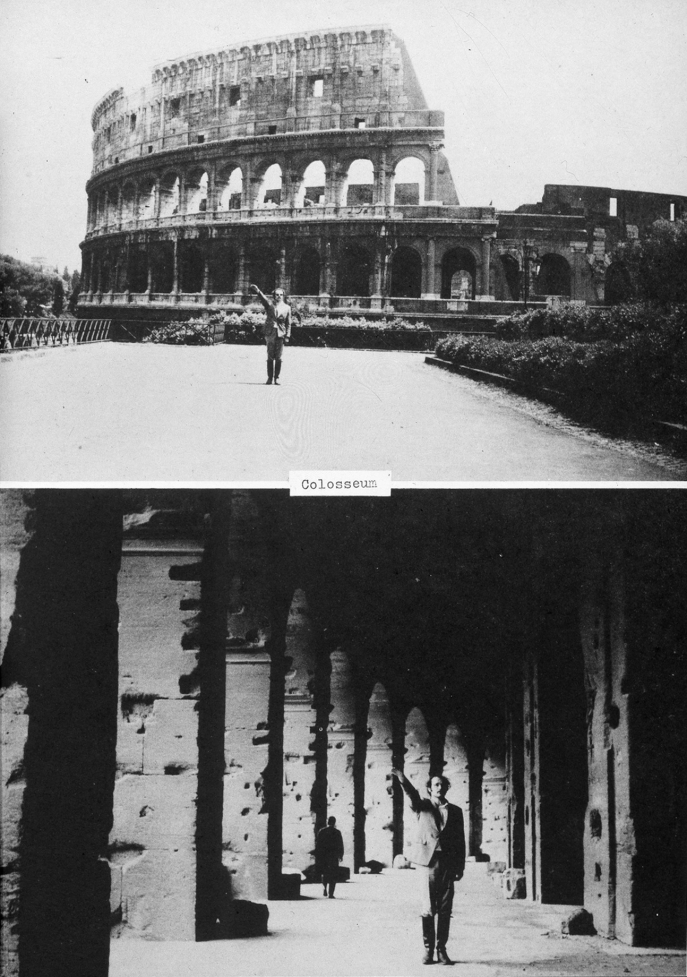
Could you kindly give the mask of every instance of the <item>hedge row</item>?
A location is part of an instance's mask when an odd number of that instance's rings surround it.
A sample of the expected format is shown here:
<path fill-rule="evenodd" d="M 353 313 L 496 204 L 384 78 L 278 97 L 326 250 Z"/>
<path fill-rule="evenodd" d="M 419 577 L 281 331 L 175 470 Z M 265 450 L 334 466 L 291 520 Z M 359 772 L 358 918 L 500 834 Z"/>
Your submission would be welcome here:
<path fill-rule="evenodd" d="M 496 327 L 496 337 L 503 339 L 537 339 L 549 336 L 554 336 L 582 341 L 591 341 L 607 339 L 617 341 L 648 330 L 674 332 L 682 321 L 684 329 L 685 310 L 683 306 L 677 306 L 670 309 L 660 309 L 646 303 L 616 305 L 610 308 L 567 305 L 557 309 L 539 309 L 526 313 L 516 313 L 500 321 Z"/>
<path fill-rule="evenodd" d="M 584 409 L 647 415 L 657 419 L 687 422 L 687 308 L 675 310 L 669 328 L 647 329 L 616 341 L 605 339 L 592 342 L 582 342 L 555 336 L 539 339 L 511 340 L 454 336 L 441 340 L 436 347 L 437 355 L 456 364 L 478 368 L 508 376 L 539 388 L 546 387 L 559 391 Z"/>
<path fill-rule="evenodd" d="M 372 320 L 348 315 L 337 317 L 304 314 L 293 318 L 291 345 L 312 346 L 378 347 L 383 348 L 391 346 L 425 350 L 433 348 L 434 340 L 430 327 L 423 323 L 412 323 L 400 318 Z M 210 345 L 217 342 L 245 344 L 261 344 L 265 313 L 249 307 L 242 313 L 216 313 L 187 320 L 162 324 L 153 328 L 143 341 L 148 342 L 181 345 Z"/>

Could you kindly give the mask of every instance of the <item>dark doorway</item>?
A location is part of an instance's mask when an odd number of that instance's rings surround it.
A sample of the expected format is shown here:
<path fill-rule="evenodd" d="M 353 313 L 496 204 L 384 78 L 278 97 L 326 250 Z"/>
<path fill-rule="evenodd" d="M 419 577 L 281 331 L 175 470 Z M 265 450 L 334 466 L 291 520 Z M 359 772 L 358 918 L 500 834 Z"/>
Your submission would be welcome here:
<path fill-rule="evenodd" d="M 500 255 L 496 267 L 496 272 L 495 297 L 500 300 L 505 301 L 517 301 L 520 297 L 520 272 L 519 265 L 516 259 L 509 255 Z"/>
<path fill-rule="evenodd" d="M 199 293 L 203 290 L 204 267 L 204 254 L 198 245 L 191 243 L 183 243 L 179 248 L 180 284 L 180 291 L 190 293 Z"/>
<path fill-rule="evenodd" d="M 130 291 L 136 293 L 142 293 L 146 291 L 148 286 L 148 258 L 145 249 L 141 248 L 131 248 L 128 259 L 127 280 L 127 286 Z"/>
<path fill-rule="evenodd" d="M 318 295 L 320 288 L 320 260 L 318 252 L 313 247 L 306 247 L 298 251 L 296 259 L 293 292 L 298 295 Z"/>
<path fill-rule="evenodd" d="M 233 249 L 227 246 L 223 246 L 216 249 L 210 257 L 210 290 L 214 293 L 232 293 L 236 290 L 237 268 L 236 254 Z"/>
<path fill-rule="evenodd" d="M 337 286 L 337 294 L 343 296 L 361 296 L 365 297 L 370 295 L 370 284 L 371 262 L 369 252 L 360 245 L 350 244 L 343 247 L 339 263 L 339 280 Z"/>
<path fill-rule="evenodd" d="M 422 291 L 422 260 L 419 253 L 412 247 L 399 247 L 393 254 L 392 269 L 391 295 L 397 297 L 420 298 Z"/>
<path fill-rule="evenodd" d="M 541 295 L 556 295 L 571 296 L 570 267 L 566 259 L 556 254 L 545 254 L 542 259 L 540 272 L 536 280 L 536 292 Z"/>
<path fill-rule="evenodd" d="M 272 292 L 276 286 L 277 274 L 277 256 L 274 250 L 258 246 L 253 248 L 249 253 L 250 280 L 266 293 Z"/>
<path fill-rule="evenodd" d="M 168 293 L 172 291 L 174 283 L 174 245 L 170 242 L 161 242 L 150 250 L 150 261 L 152 268 L 152 276 L 153 292 Z"/>
<path fill-rule="evenodd" d="M 622 263 L 616 261 L 607 268 L 605 278 L 605 303 L 608 305 L 613 305 L 633 300 L 632 287 L 629 275 Z"/>

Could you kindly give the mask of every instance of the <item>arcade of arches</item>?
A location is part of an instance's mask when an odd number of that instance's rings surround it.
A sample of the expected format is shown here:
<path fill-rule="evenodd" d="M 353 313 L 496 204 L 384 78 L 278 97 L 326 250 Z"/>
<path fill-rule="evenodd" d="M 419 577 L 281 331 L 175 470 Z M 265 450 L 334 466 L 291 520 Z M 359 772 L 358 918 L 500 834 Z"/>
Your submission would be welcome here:
<path fill-rule="evenodd" d="M 451 781 L 450 798 L 465 810 L 470 858 L 489 861 L 505 897 L 586 906 L 599 933 L 636 945 L 664 944 L 684 938 L 685 788 L 684 660 L 686 557 L 681 546 L 687 503 L 675 492 L 401 491 L 386 499 L 293 499 L 280 491 L 50 491 L 3 492 L 3 688 L 6 973 L 42 973 L 40 960 L 63 961 L 52 973 L 106 975 L 110 934 L 168 940 L 207 939 L 266 930 L 266 899 L 294 898 L 313 876 L 314 833 L 334 813 L 345 840 L 344 868 L 353 873 L 372 861 L 388 867 L 405 851 L 409 833 L 400 792 L 389 775 L 394 762 L 419 786 L 430 772 L 443 771 Z"/>

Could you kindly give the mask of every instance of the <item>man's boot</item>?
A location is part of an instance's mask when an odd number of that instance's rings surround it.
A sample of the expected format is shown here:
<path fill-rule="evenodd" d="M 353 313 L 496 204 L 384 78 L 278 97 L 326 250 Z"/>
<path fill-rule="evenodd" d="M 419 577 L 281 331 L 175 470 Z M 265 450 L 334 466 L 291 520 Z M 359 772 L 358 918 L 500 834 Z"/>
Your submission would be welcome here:
<path fill-rule="evenodd" d="M 281 368 L 281 360 L 275 360 L 275 366 L 274 381 L 278 385 Z"/>
<path fill-rule="evenodd" d="M 274 360 L 268 357 L 267 362 L 267 368 L 268 378 L 266 384 L 268 385 L 273 383 Z"/>
<path fill-rule="evenodd" d="M 450 913 L 439 913 L 437 923 L 437 959 L 439 963 L 446 965 L 450 965 L 454 963 L 449 957 L 446 950 L 446 944 L 448 939 L 449 933 L 451 914 Z"/>
<path fill-rule="evenodd" d="M 422 916 L 423 943 L 425 950 L 422 961 L 423 964 L 432 964 L 434 961 L 435 931 L 434 916 Z"/>

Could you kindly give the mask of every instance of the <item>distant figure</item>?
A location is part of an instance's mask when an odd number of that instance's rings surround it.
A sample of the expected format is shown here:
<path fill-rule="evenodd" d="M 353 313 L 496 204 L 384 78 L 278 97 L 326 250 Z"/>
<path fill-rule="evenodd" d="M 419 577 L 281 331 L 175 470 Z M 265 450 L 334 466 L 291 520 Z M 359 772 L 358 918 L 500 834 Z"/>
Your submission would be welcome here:
<path fill-rule="evenodd" d="M 321 829 L 318 833 L 316 841 L 316 863 L 322 875 L 323 893 L 325 897 L 333 898 L 336 885 L 339 864 L 344 854 L 344 847 L 341 832 L 335 827 L 336 818 L 332 816 L 328 818 L 328 826 Z"/>
<path fill-rule="evenodd" d="M 263 331 L 267 349 L 267 369 L 268 375 L 267 384 L 278 384 L 281 368 L 283 347 L 290 337 L 291 331 L 291 307 L 284 300 L 284 290 L 280 288 L 273 290 L 274 302 L 269 300 L 256 285 L 250 284 L 249 292 L 257 295 L 266 312 L 267 316 Z"/>
<path fill-rule="evenodd" d="M 424 948 L 423 964 L 433 964 L 435 943 L 438 963 L 448 965 L 453 964 L 446 951 L 454 894 L 454 881 L 463 878 L 466 857 L 463 814 L 461 808 L 447 802 L 445 796 L 450 784 L 446 777 L 433 775 L 427 781 L 428 798 L 421 798 L 418 792 L 401 770 L 394 768 L 392 772 L 399 782 L 418 821 L 417 837 L 410 854 L 411 861 L 415 864 L 421 887 L 421 912 Z M 435 932 L 435 915 L 437 919 Z"/>

